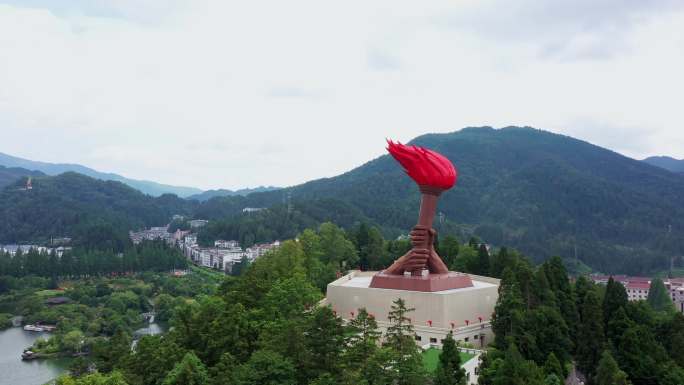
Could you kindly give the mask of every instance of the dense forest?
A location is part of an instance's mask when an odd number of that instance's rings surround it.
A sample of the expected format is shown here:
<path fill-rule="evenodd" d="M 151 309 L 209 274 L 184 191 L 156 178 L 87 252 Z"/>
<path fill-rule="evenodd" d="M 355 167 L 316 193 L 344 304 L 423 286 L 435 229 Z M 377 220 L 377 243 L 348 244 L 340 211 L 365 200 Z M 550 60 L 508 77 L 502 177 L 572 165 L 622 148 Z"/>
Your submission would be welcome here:
<path fill-rule="evenodd" d="M 92 231 L 101 231 L 105 228 L 111 232 L 107 237 L 112 239 L 127 238 L 128 230 L 151 226 L 167 224 L 173 214 L 189 214 L 192 209 L 192 202 L 184 200 L 173 195 L 165 195 L 155 198 L 143 194 L 119 182 L 97 180 L 77 173 L 67 173 L 54 177 L 36 177 L 32 179 L 33 190 L 20 190 L 25 184 L 25 179 L 20 180 L 0 191 L 0 243 L 34 242 L 47 241 L 52 237 L 69 236 L 77 240 L 89 238 L 88 233 Z"/>
<path fill-rule="evenodd" d="M 0 277 L 5 276 L 19 277 L 32 276 L 55 278 L 81 278 L 99 275 L 113 275 L 144 271 L 168 271 L 174 269 L 182 269 L 187 267 L 188 261 L 178 248 L 172 247 L 161 241 L 145 241 L 138 245 L 131 245 L 122 252 L 118 253 L 111 250 L 87 249 L 78 248 L 66 252 L 59 258 L 54 251 L 50 253 L 40 252 L 33 248 L 24 253 L 20 250 L 13 256 L 8 253 L 0 253 Z"/>
<path fill-rule="evenodd" d="M 5 167 L 0 164 L 0 190 L 9 185 L 13 185 L 19 180 L 25 177 L 30 176 L 34 177 L 37 176 L 43 176 L 44 174 L 38 171 L 33 171 L 22 168 L 16 167 Z"/>
<path fill-rule="evenodd" d="M 316 305 L 323 296 L 322 290 L 340 268 L 367 260 L 371 249 L 400 256 L 409 246 L 383 242 L 378 230 L 367 226 L 348 233 L 329 223 L 314 230 L 308 229 L 249 266 L 237 277 L 226 277 L 215 295 L 199 297 L 194 302 L 175 305 L 170 318 L 173 328 L 164 336 L 142 337 L 134 351 L 123 348 L 131 342 L 125 335 L 103 341 L 103 348 L 112 354 L 89 357 L 89 364 L 97 372 L 61 378 L 57 383 L 84 385 L 103 383 L 136 385 L 181 384 L 211 385 L 312 384 L 362 384 L 375 385 L 464 384 L 464 377 L 453 341 L 447 336 L 436 370 L 428 371 L 414 342 L 410 308 L 399 298 L 388 306 L 392 326 L 382 335 L 372 317 L 361 308 L 353 321 L 345 325 L 330 308 Z M 666 293 L 662 281 L 654 279 L 648 301 L 628 302 L 625 287 L 611 279 L 607 286 L 595 285 L 583 277 L 571 282 L 561 258 L 555 257 L 536 267 L 522 254 L 507 248 L 489 250 L 474 239 L 464 245 L 447 235 L 437 245 L 448 264 L 463 271 L 502 278 L 499 297 L 491 320 L 496 339 L 481 358 L 479 384 L 484 385 L 559 385 L 576 369 L 591 385 L 676 385 L 684 383 L 684 316 L 674 310 L 670 300 L 657 293 Z"/>

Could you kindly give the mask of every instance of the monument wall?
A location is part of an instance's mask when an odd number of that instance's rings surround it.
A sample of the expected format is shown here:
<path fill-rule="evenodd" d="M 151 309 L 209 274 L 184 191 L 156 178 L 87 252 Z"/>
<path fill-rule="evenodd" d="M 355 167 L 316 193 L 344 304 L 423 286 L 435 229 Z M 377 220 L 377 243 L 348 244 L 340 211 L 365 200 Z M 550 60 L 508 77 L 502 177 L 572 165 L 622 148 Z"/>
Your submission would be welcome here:
<path fill-rule="evenodd" d="M 473 282 L 472 287 L 432 292 L 387 289 L 370 287 L 371 279 L 378 272 L 367 272 L 354 271 L 329 284 L 327 288 L 327 296 L 325 303 L 330 305 L 337 314 L 346 321 L 352 318 L 358 313 L 358 308 L 364 308 L 375 317 L 381 329 L 385 330 L 388 324 L 388 314 L 393 301 L 399 298 L 405 299 L 407 307 L 416 309 L 408 315 L 416 331 L 417 343 L 421 345 L 431 343 L 439 346 L 443 338 L 452 330 L 455 339 L 471 343 L 479 348 L 491 342 L 493 338 L 490 322 L 498 296 L 499 280 L 492 278 L 473 275 L 469 275 Z"/>

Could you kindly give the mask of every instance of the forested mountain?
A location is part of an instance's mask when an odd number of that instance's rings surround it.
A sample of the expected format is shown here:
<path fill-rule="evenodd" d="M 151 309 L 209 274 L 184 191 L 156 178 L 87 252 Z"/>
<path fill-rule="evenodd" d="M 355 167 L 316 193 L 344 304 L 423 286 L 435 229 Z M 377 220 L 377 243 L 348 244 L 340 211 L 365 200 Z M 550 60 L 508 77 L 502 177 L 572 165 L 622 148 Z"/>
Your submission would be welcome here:
<path fill-rule="evenodd" d="M 45 175 L 41 172 L 37 171 L 33 171 L 22 168 L 16 167 L 5 167 L 0 165 L 0 189 L 1 189 L 8 185 L 12 184 L 18 180 L 23 177 L 30 176 L 40 176 Z"/>
<path fill-rule="evenodd" d="M 25 177 L 0 191 L 0 243 L 11 243 L 25 241 L 35 241 L 56 236 L 71 236 L 78 240 L 88 238 L 91 242 L 98 239 L 125 240 L 129 229 L 167 224 L 173 214 L 189 214 L 192 210 L 193 203 L 172 195 L 165 195 L 155 198 L 144 194 L 120 182 L 99 180 L 71 172 L 55 176 L 34 177 L 32 181 L 33 190 L 20 190 L 25 183 Z"/>
<path fill-rule="evenodd" d="M 579 259 L 598 271 L 641 274 L 668 268 L 671 256 L 684 255 L 684 177 L 573 138 L 530 128 L 511 127 L 500 129 L 485 128 L 465 128 L 453 133 L 424 135 L 410 142 L 434 149 L 452 160 L 459 170 L 459 180 L 455 188 L 443 194 L 439 206 L 445 220 L 435 225 L 442 235 L 453 234 L 465 240 L 474 234 L 492 245 L 514 247 L 538 261 L 553 255 Z M 24 181 L 17 181 L 16 188 L 8 186 L 0 195 L 0 242 L 27 240 L 58 235 L 77 235 L 93 223 L 106 223 L 123 232 L 136 227 L 165 224 L 174 213 L 213 220 L 205 236 L 231 237 L 247 243 L 290 238 L 303 229 L 325 221 L 332 221 L 347 228 L 363 222 L 380 226 L 389 238 L 406 233 L 415 224 L 420 200 L 420 192 L 391 157 L 382 156 L 340 176 L 312 181 L 298 186 L 243 196 L 215 197 L 203 202 L 181 199 L 169 194 L 154 199 L 117 182 L 105 182 L 70 173 L 54 177 L 35 177 L 33 191 L 18 191 Z M 269 211 L 247 214 L 241 212 L 246 207 L 269 207 Z"/>
<path fill-rule="evenodd" d="M 254 188 L 247 188 L 235 190 L 224 189 L 208 190 L 198 194 L 191 195 L 185 198 L 203 202 L 215 197 L 238 196 L 245 196 L 257 192 L 263 192 L 276 190 L 280 189 L 279 187 L 269 186 L 261 186 Z"/>
<path fill-rule="evenodd" d="M 439 207 L 447 221 L 455 223 L 467 234 L 474 234 L 495 245 L 505 245 L 517 248 L 539 261 L 555 254 L 568 258 L 577 257 L 595 269 L 608 272 L 644 272 L 666 268 L 670 256 L 684 253 L 684 179 L 677 175 L 580 140 L 527 127 L 510 127 L 499 129 L 484 127 L 464 129 L 450 134 L 429 134 L 418 137 L 410 143 L 435 149 L 453 161 L 459 171 L 459 180 L 455 188 L 442 195 Z M 415 223 L 420 199 L 418 189 L 390 156 L 383 156 L 340 176 L 318 180 L 278 191 L 252 194 L 240 201 L 242 206 L 265 206 L 269 203 L 282 203 L 289 191 L 293 200 L 304 202 L 310 199 L 329 198 L 342 201 L 356 208 L 373 221 L 389 228 L 408 230 Z"/>
<path fill-rule="evenodd" d="M 675 173 L 684 173 L 684 159 L 680 160 L 667 156 L 654 156 L 645 159 L 642 161 L 655 166 L 660 167 Z"/>
<path fill-rule="evenodd" d="M 75 172 L 95 178 L 103 180 L 119 181 L 144 193 L 154 196 L 158 196 L 169 193 L 184 197 L 203 192 L 200 189 L 189 187 L 166 185 L 150 181 L 130 179 L 114 173 L 105 173 L 77 164 L 71 164 L 51 163 L 28 160 L 1 153 L 0 154 L 0 165 L 8 167 L 19 167 L 31 170 L 37 170 L 49 175 L 58 175 L 67 172 Z"/>

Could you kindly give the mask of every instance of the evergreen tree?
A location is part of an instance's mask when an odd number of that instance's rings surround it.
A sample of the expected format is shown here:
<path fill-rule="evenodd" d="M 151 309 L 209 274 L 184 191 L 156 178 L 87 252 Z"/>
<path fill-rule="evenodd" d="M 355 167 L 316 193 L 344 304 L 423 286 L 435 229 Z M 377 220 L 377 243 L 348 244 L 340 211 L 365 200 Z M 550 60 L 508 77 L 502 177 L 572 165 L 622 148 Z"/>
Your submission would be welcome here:
<path fill-rule="evenodd" d="M 390 324 L 387 329 L 384 346 L 390 348 L 393 353 L 393 371 L 395 375 L 394 381 L 399 385 L 423 385 L 426 379 L 424 366 L 421 353 L 414 341 L 415 332 L 410 320 L 406 315 L 415 309 L 413 308 L 407 308 L 404 300 L 400 298 L 394 301 L 388 316 L 388 319 Z"/>
<path fill-rule="evenodd" d="M 237 363 L 235 359 L 231 354 L 226 352 L 221 357 L 218 363 L 214 366 L 210 368 L 209 372 L 211 380 L 211 385 L 233 385 L 236 383 L 235 374 L 237 366 Z"/>
<path fill-rule="evenodd" d="M 678 312 L 674 314 L 671 320 L 663 325 L 664 332 L 662 334 L 662 339 L 664 346 L 667 350 L 669 355 L 678 366 L 684 368 L 684 343 L 684 314 Z"/>
<path fill-rule="evenodd" d="M 563 383 L 563 381 L 555 374 L 550 374 L 545 377 L 544 382 L 545 385 L 562 385 Z"/>
<path fill-rule="evenodd" d="M 247 362 L 240 366 L 236 371 L 236 385 L 292 385 L 296 384 L 295 375 L 295 369 L 290 361 L 277 353 L 264 350 L 259 350 L 254 353 Z"/>
<path fill-rule="evenodd" d="M 589 290 L 585 296 L 580 312 L 581 318 L 581 322 L 578 327 L 576 357 L 578 367 L 589 379 L 594 375 L 596 366 L 599 360 L 601 353 L 604 349 L 604 325 L 601 308 L 598 295 L 594 290 Z"/>
<path fill-rule="evenodd" d="M 606 333 L 606 337 L 613 345 L 617 345 L 620 339 L 626 330 L 635 325 L 635 323 L 628 317 L 626 312 L 624 308 L 620 307 L 614 314 L 612 319 L 608 320 L 607 324 Z"/>
<path fill-rule="evenodd" d="M 438 363 L 433 382 L 434 385 L 465 385 L 466 381 L 465 374 L 465 370 L 461 366 L 460 354 L 457 347 L 451 331 L 442 342 L 442 350 L 440 354 Z"/>
<path fill-rule="evenodd" d="M 501 349 L 506 349 L 506 337 L 513 334 L 516 329 L 521 327 L 523 311 L 525 307 L 516 278 L 512 269 L 508 268 L 504 270 L 503 277 L 500 282 L 499 294 L 492 319 L 492 327 L 495 337 L 495 345 Z"/>
<path fill-rule="evenodd" d="M 490 273 L 490 257 L 489 252 L 486 244 L 480 244 L 478 251 L 478 264 L 476 274 L 484 276 L 488 276 Z"/>
<path fill-rule="evenodd" d="M 603 305 L 603 311 L 604 327 L 607 326 L 608 321 L 612 320 L 616 311 L 621 307 L 626 307 L 628 303 L 628 297 L 625 288 L 620 282 L 616 282 L 611 275 L 606 287 Z"/>
<path fill-rule="evenodd" d="M 662 312 L 674 312 L 675 310 L 673 302 L 669 292 L 660 278 L 653 278 L 650 285 L 647 301 L 652 308 L 657 311 Z"/>
<path fill-rule="evenodd" d="M 304 333 L 304 344 L 309 357 L 305 366 L 306 374 L 308 378 L 317 378 L 325 374 L 328 374 L 335 378 L 339 377 L 341 369 L 341 356 L 344 336 L 344 332 L 341 319 L 333 314 L 332 310 L 328 307 L 319 307 L 314 310 L 312 315 L 308 318 Z"/>
<path fill-rule="evenodd" d="M 495 253 L 491 260 L 490 275 L 496 278 L 501 278 L 505 268 L 511 266 L 514 260 L 514 256 L 509 254 L 509 250 L 505 247 L 501 247 L 496 254 Z"/>
<path fill-rule="evenodd" d="M 457 257 L 459 253 L 460 245 L 458 241 L 453 235 L 448 235 L 440 239 L 439 246 L 439 254 L 445 263 L 450 269 L 454 268 Z"/>
<path fill-rule="evenodd" d="M 345 340 L 344 366 L 349 370 L 353 370 L 357 368 L 362 372 L 367 361 L 378 351 L 378 342 L 381 336 L 377 323 L 374 317 L 369 315 L 365 308 L 358 309 L 358 315 L 349 321 L 349 331 Z"/>
<path fill-rule="evenodd" d="M 552 307 L 557 307 L 557 303 L 555 295 L 552 290 L 545 272 L 544 268 L 540 268 L 536 270 L 533 286 L 533 297 L 532 307 L 540 306 L 542 305 Z"/>
<path fill-rule="evenodd" d="M 533 361 L 527 361 L 523 359 L 515 344 L 510 344 L 506 352 L 503 360 L 498 368 L 492 381 L 492 385 L 544 385 L 543 372 Z"/>
<path fill-rule="evenodd" d="M 559 378 L 564 378 L 564 372 L 559 361 L 556 356 L 552 351 L 548 356 L 543 368 L 545 376 L 555 375 Z"/>
<path fill-rule="evenodd" d="M 209 385 L 209 376 L 206 368 L 204 365 L 194 353 L 188 352 L 179 363 L 176 364 L 173 368 L 166 376 L 163 382 L 163 385 Z"/>
<path fill-rule="evenodd" d="M 626 373 L 621 371 L 609 350 L 604 350 L 601 356 L 593 383 L 596 385 L 625 385 L 629 384 Z"/>
<path fill-rule="evenodd" d="M 655 384 L 659 375 L 659 369 L 662 365 L 667 363 L 669 359 L 665 350 L 655 339 L 655 337 L 648 327 L 641 325 L 636 325 L 626 330 L 621 338 L 619 343 L 616 347 L 616 357 L 621 367 L 628 375 L 633 382 L 638 385 Z"/>
<path fill-rule="evenodd" d="M 560 311 L 570 331 L 571 336 L 575 338 L 575 332 L 579 319 L 576 301 L 575 294 L 569 280 L 567 270 L 561 258 L 556 255 L 544 263 L 542 267 L 548 279 L 549 284 L 554 294 Z"/>
<path fill-rule="evenodd" d="M 569 335 L 569 330 L 559 311 L 555 308 L 547 306 L 542 306 L 526 312 L 523 338 L 519 340 L 520 350 L 524 357 L 534 360 L 537 364 L 542 365 L 551 351 L 563 362 L 570 359 L 573 348 L 573 343 Z"/>

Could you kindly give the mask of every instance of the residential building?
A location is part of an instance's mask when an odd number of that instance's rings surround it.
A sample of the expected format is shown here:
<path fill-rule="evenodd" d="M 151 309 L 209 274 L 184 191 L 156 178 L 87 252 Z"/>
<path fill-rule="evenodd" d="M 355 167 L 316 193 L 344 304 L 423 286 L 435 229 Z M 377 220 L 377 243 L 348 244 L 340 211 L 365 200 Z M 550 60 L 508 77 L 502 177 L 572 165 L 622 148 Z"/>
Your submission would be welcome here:
<path fill-rule="evenodd" d="M 623 275 L 616 275 L 612 277 L 614 281 L 619 282 L 625 287 L 629 301 L 647 300 L 651 282 L 651 278 L 645 277 L 635 277 Z M 669 292 L 673 302 L 678 311 L 684 312 L 684 278 L 667 278 L 662 281 Z M 611 276 L 604 275 L 590 275 L 593 282 L 601 284 L 606 284 Z"/>
<path fill-rule="evenodd" d="M 218 248 L 234 248 L 239 247 L 239 242 L 234 240 L 217 240 L 214 242 L 214 246 Z"/>
<path fill-rule="evenodd" d="M 174 243 L 173 234 L 168 233 L 168 225 L 163 227 L 151 227 L 150 229 L 144 230 L 137 232 L 130 231 L 129 236 L 131 240 L 134 244 L 138 244 L 145 240 L 156 240 L 160 239 L 165 241 L 169 243 Z"/>
<path fill-rule="evenodd" d="M 202 227 L 208 224 L 208 220 L 194 219 L 196 220 L 192 220 L 189 222 L 191 228 L 194 229 Z"/>

